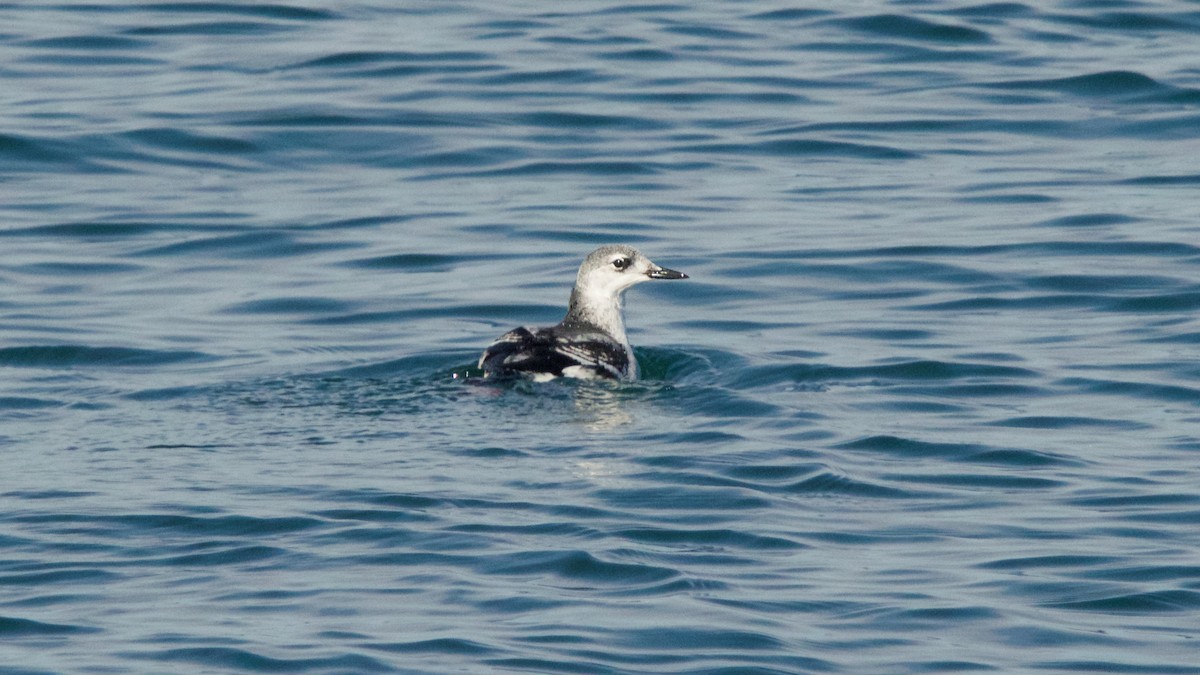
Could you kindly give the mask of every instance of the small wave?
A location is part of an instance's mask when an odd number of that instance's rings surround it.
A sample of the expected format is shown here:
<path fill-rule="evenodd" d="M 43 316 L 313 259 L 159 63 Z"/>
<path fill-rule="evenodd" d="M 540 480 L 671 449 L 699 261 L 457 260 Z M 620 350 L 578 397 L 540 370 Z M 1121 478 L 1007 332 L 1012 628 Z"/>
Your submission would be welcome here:
<path fill-rule="evenodd" d="M 612 636 L 616 644 L 630 649 L 647 650 L 679 649 L 692 650 L 748 650 L 752 652 L 781 650 L 787 647 L 786 643 L 766 633 L 742 630 L 716 629 L 698 626 L 683 628 L 668 627 L 632 628 L 618 631 Z"/>
<path fill-rule="evenodd" d="M 1102 380 L 1086 378 L 1066 378 L 1059 383 L 1063 386 L 1070 387 L 1092 394 L 1098 394 L 1131 398 L 1183 403 L 1200 404 L 1200 389 L 1178 385 L 1169 385 L 1157 383 L 1110 380 Z"/>
<path fill-rule="evenodd" d="M 976 489 L 980 491 L 1045 490 L 1060 489 L 1070 484 L 1066 481 L 1031 476 L 983 474 L 963 474 L 947 473 L 941 475 L 891 474 L 889 478 L 908 484 L 921 484 L 947 487 Z"/>
<path fill-rule="evenodd" d="M 285 22 L 257 21 L 213 20 L 141 26 L 128 29 L 126 34 L 138 36 L 168 37 L 175 36 L 200 36 L 219 37 L 236 35 L 245 36 L 258 36 L 273 35 L 298 30 L 297 26 Z"/>
<path fill-rule="evenodd" d="M 740 511 L 769 508 L 770 501 L 764 497 L 751 494 L 741 488 L 689 487 L 674 486 L 650 488 L 610 488 L 596 491 L 595 496 L 603 502 L 615 509 L 648 509 L 670 511 Z"/>
<path fill-rule="evenodd" d="M 74 276 L 88 277 L 92 276 L 125 274 L 145 270 L 144 266 L 126 263 L 99 263 L 79 261 L 71 262 L 42 262 L 19 266 L 15 269 L 35 275 L 45 275 L 57 278 L 68 278 Z"/>
<path fill-rule="evenodd" d="M 1190 291 L 1175 293 L 1167 293 L 1112 299 L 1105 307 L 1108 311 L 1126 313 L 1185 313 L 1191 315 L 1200 309 L 1200 291 Z"/>
<path fill-rule="evenodd" d="M 1104 555 L 1046 555 L 1028 556 L 1000 559 L 981 563 L 977 566 L 984 569 L 1015 570 L 1028 570 L 1068 568 L 1079 568 L 1110 564 L 1119 560 L 1119 557 Z"/>
<path fill-rule="evenodd" d="M 799 8 L 788 8 L 786 9 L 770 10 L 749 15 L 747 18 L 755 20 L 768 21 L 793 21 L 827 17 L 835 13 L 825 9 Z"/>
<path fill-rule="evenodd" d="M 718 546 L 724 549 L 771 550 L 791 550 L 807 548 L 805 544 L 789 539 L 777 536 L 762 535 L 727 529 L 645 528 L 631 528 L 611 533 L 627 540 L 650 544 L 677 546 L 683 545 L 699 547 L 711 547 Z"/>
<path fill-rule="evenodd" d="M 497 653 L 497 650 L 479 642 L 458 638 L 437 638 L 404 642 L 383 642 L 363 643 L 363 647 L 390 653 L 411 654 L 427 654 L 483 656 Z"/>
<path fill-rule="evenodd" d="M 235 314 L 265 315 L 274 314 L 325 315 L 336 313 L 343 313 L 350 307 L 349 303 L 330 298 L 316 297 L 281 297 L 243 302 L 224 308 L 224 312 Z"/>
<path fill-rule="evenodd" d="M 11 396 L 0 396 L 0 414 L 16 411 L 34 410 L 64 406 L 65 402 L 59 400 L 38 398 Z"/>
<path fill-rule="evenodd" d="M 829 23 L 853 30 L 872 34 L 880 37 L 938 44 L 986 44 L 992 41 L 991 36 L 985 31 L 968 26 L 935 22 L 911 16 L 896 14 L 881 14 L 870 16 L 842 19 L 832 19 Z"/>
<path fill-rule="evenodd" d="M 786 491 L 795 495 L 849 497 L 859 499 L 904 499 L 927 498 L 932 495 L 909 489 L 903 489 L 892 487 L 876 482 L 853 478 L 847 475 L 831 471 L 824 471 L 786 486 Z"/>
<path fill-rule="evenodd" d="M 193 232 L 203 231 L 207 229 L 202 223 L 171 223 L 140 221 L 80 221 L 41 225 L 25 228 L 0 230 L 0 237 L 65 237 L 85 239 L 102 238 L 115 238 L 138 237 L 163 232 Z"/>
<path fill-rule="evenodd" d="M 1105 227 L 1135 223 L 1140 220 L 1124 214 L 1114 213 L 1088 213 L 1054 218 L 1041 222 L 1036 226 L 1056 228 Z"/>
<path fill-rule="evenodd" d="M 541 70 L 495 73 L 489 72 L 469 78 L 479 85 L 489 87 L 488 93 L 476 95 L 482 99 L 496 99 L 506 97 L 505 88 L 517 86 L 542 84 L 548 87 L 594 85 L 605 82 L 611 79 L 591 69 L 571 69 L 554 68 Z"/>
<path fill-rule="evenodd" d="M 286 517 L 268 518 L 237 515 L 206 517 L 189 516 L 176 514 L 159 514 L 109 515 L 61 513 L 50 517 L 36 517 L 12 516 L 12 521 L 27 522 L 77 524 L 102 524 L 134 534 L 154 531 L 159 533 L 172 532 L 180 534 L 224 537 L 276 535 L 300 531 L 320 526 L 322 521 L 304 517 Z"/>
<path fill-rule="evenodd" d="M 1015 80 L 989 85 L 999 88 L 1048 90 L 1085 96 L 1121 96 L 1138 95 L 1161 88 L 1161 84 L 1152 78 L 1140 73 L 1129 71 L 1106 71 L 1087 75 L 1041 80 Z"/>
<path fill-rule="evenodd" d="M 1106 99 L 1116 102 L 1159 103 L 1181 104 L 1200 100 L 1200 90 L 1180 88 L 1165 84 L 1139 72 L 1115 70 L 1062 78 L 1036 80 L 1016 80 L 979 85 L 987 88 L 1024 91 L 1043 91 L 1085 98 Z"/>
<path fill-rule="evenodd" d="M 155 559 L 146 559 L 139 562 L 143 565 L 153 565 L 195 567 L 214 567 L 228 565 L 240 565 L 246 563 L 257 563 L 274 558 L 286 556 L 288 551 L 282 548 L 257 545 L 226 547 L 220 550 L 169 556 Z"/>
<path fill-rule="evenodd" d="M 739 393 L 731 389 L 705 386 L 701 387 L 681 387 L 671 391 L 669 399 L 671 404 L 688 410 L 689 414 L 702 415 L 714 418 L 746 418 L 769 417 L 779 414 L 783 409 L 774 404 Z"/>
<path fill-rule="evenodd" d="M 5 616 L 0 616 L 0 637 L 7 638 L 45 637 L 100 632 L 98 628 L 69 624 L 46 623 L 24 618 Z"/>
<path fill-rule="evenodd" d="M 571 112 L 536 112 L 515 115 L 510 119 L 513 123 L 535 127 L 559 130 L 619 130 L 640 132 L 649 131 L 658 131 L 673 128 L 670 124 L 662 120 L 649 117 L 625 115 Z"/>
<path fill-rule="evenodd" d="M 168 127 L 146 128 L 124 133 L 124 138 L 144 145 L 174 152 L 192 152 L 205 155 L 213 154 L 224 155 L 246 155 L 260 152 L 260 146 L 252 142 L 230 136 L 208 135 L 186 130 Z"/>
<path fill-rule="evenodd" d="M 1073 600 L 1042 603 L 1043 607 L 1076 611 L 1095 612 L 1106 614 L 1150 614 L 1194 612 L 1200 608 L 1200 591 L 1176 589 L 1142 593 L 1120 594 L 1101 598 L 1082 600 Z"/>
<path fill-rule="evenodd" d="M 1097 308 L 1105 302 L 1104 298 L 1091 294 L 1046 294 L 1037 296 L 1017 297 L 978 296 L 940 302 L 909 305 L 906 309 L 925 312 L 980 312 L 1063 309 L 1072 308 Z"/>
<path fill-rule="evenodd" d="M 80 584 L 92 587 L 121 580 L 122 576 L 116 573 L 105 570 L 92 568 L 73 568 L 71 569 L 58 569 L 47 571 L 36 571 L 21 573 L 0 574 L 0 586 L 5 587 L 22 586 L 42 590 L 59 585 L 71 585 Z"/>
<path fill-rule="evenodd" d="M 430 174 L 423 176 L 416 176 L 413 180 L 433 180 L 451 178 L 499 177 L 529 177 L 559 175 L 577 175 L 601 177 L 654 175 L 665 172 L 694 171 L 711 166 L 706 162 L 621 161 L 617 160 L 585 160 L 581 161 L 531 161 L 500 168 L 447 173 Z"/>
<path fill-rule="evenodd" d="M 666 62 L 676 60 L 676 55 L 672 52 L 667 50 L 650 48 L 635 48 L 610 51 L 597 56 L 609 60 L 626 61 L 653 62 Z"/>
<path fill-rule="evenodd" d="M 792 156 L 801 157 L 820 156 L 886 160 L 907 160 L 919 157 L 917 153 L 893 147 L 836 141 L 805 139 L 782 139 L 756 143 L 736 144 L 705 144 L 676 147 L 677 152 L 712 154 L 756 154 L 776 156 Z"/>
<path fill-rule="evenodd" d="M 351 51 L 326 55 L 296 64 L 292 68 L 349 68 L 353 67 L 421 63 L 433 63 L 486 62 L 491 60 L 491 56 L 483 52 L 459 51 L 432 51 L 424 52 L 402 51 Z"/>
<path fill-rule="evenodd" d="M 1146 31 L 1157 33 L 1176 31 L 1193 34 L 1200 28 L 1200 23 L 1194 13 L 1159 11 L 1154 13 L 1129 11 L 1086 11 L 1081 13 L 1071 14 L 1054 14 L 1049 17 L 1056 22 L 1091 29 L 1101 29 L 1123 34 L 1131 32 Z"/>
<path fill-rule="evenodd" d="M 121 50 L 134 50 L 141 49 L 150 45 L 149 41 L 124 37 L 105 35 L 75 35 L 58 37 L 28 40 L 21 43 L 23 46 L 44 49 L 60 49 L 94 51 Z"/>
<path fill-rule="evenodd" d="M 273 658 L 246 649 L 213 646 L 177 648 L 154 651 L 130 651 L 125 654 L 128 658 L 166 663 L 189 664 L 205 668 L 224 668 L 237 671 L 254 672 L 389 672 L 396 670 L 387 663 L 364 655 L 346 654 L 337 656 L 306 658 Z"/>
<path fill-rule="evenodd" d="M 777 384 L 783 382 L 813 383 L 864 380 L 897 381 L 950 381 L 966 379 L 1023 379 L 1037 376 L 1037 372 L 1024 368 L 982 363 L 917 360 L 858 367 L 848 367 L 801 363 L 787 363 L 745 367 L 741 372 L 733 374 L 733 383 L 740 388 Z"/>
<path fill-rule="evenodd" d="M 0 158 L 13 170 L 57 170 L 86 173 L 93 172 L 109 172 L 110 168 L 90 159 L 87 153 L 76 147 L 69 141 L 53 139 L 38 138 L 28 134 L 0 134 Z"/>
<path fill-rule="evenodd" d="M 0 348 L 0 366 L 65 368 L 86 367 L 149 367 L 196 361 L 205 361 L 214 358 L 206 354 L 193 351 L 164 351 L 115 347 L 95 347 L 83 345 L 55 345 L 51 346 L 32 346 Z"/>
<path fill-rule="evenodd" d="M 1136 185 L 1163 186 L 1186 186 L 1200 185 L 1200 174 L 1180 174 L 1176 175 L 1149 175 L 1132 178 L 1121 181 L 1123 184 Z"/>
<path fill-rule="evenodd" d="M 1079 416 L 1017 416 L 991 422 L 993 426 L 1033 429 L 1068 429 L 1085 428 L 1134 430 L 1151 428 L 1151 425 L 1129 420 L 1098 418 Z"/>
<path fill-rule="evenodd" d="M 445 272 L 452 271 L 466 260 L 458 256 L 430 254 L 403 253 L 384 256 L 376 256 L 347 262 L 346 265 L 360 268 L 426 272 L 430 271 L 439 272 Z"/>
<path fill-rule="evenodd" d="M 482 573 L 510 576 L 532 576 L 553 575 L 567 580 L 592 584 L 609 584 L 625 587 L 632 585 L 654 584 L 675 576 L 679 573 L 673 569 L 637 563 L 622 563 L 602 560 L 585 551 L 523 551 L 518 553 L 481 556 L 474 564 Z"/>
<path fill-rule="evenodd" d="M 184 241 L 153 247 L 130 253 L 135 257 L 192 256 L 201 254 L 216 255 L 231 259 L 288 257 L 333 250 L 344 246 L 330 243 L 307 243 L 299 240 L 295 234 L 283 231 L 264 230 L 245 234 L 225 235 L 190 238 Z"/>
<path fill-rule="evenodd" d="M 157 13 L 195 15 L 213 14 L 256 17 L 300 21 L 319 21 L 336 19 L 343 16 L 332 11 L 279 3 L 240 3 L 212 2 L 201 0 L 200 1 L 173 3 L 151 3 L 139 7 L 139 11 Z"/>
<path fill-rule="evenodd" d="M 1077 460 L 1041 451 L 1024 449 L 994 447 L 980 444 L 958 443 L 940 443 L 883 435 L 863 438 L 839 444 L 835 447 L 842 450 L 867 451 L 911 458 L 935 457 L 959 462 L 1007 465 L 1018 467 L 1035 467 L 1078 464 Z"/>

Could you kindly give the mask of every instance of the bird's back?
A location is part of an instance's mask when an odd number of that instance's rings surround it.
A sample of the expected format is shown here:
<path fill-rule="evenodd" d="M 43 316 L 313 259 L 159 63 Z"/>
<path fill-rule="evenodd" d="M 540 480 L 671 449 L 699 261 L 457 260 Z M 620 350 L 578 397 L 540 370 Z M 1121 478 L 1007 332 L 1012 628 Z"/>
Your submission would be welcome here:
<path fill-rule="evenodd" d="M 560 377 L 624 379 L 630 377 L 632 364 L 628 346 L 615 340 L 603 332 L 583 329 L 568 329 L 561 325 L 547 328 L 520 327 L 504 334 L 483 352 L 478 365 L 488 376 L 507 376 L 518 375 L 542 379 Z"/>

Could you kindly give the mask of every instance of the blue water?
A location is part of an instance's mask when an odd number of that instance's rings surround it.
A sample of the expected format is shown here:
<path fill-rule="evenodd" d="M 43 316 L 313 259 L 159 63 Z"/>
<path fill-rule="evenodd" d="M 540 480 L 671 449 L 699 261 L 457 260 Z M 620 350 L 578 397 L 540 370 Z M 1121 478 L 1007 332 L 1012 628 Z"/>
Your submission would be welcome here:
<path fill-rule="evenodd" d="M 385 3 L 3 3 L 0 10 L 0 672 L 754 673 L 1081 672 L 1200 673 L 1200 6 L 1194 2 L 908 3 Z M 692 279 L 633 289 L 626 309 L 644 379 L 632 384 L 500 384 L 475 378 L 477 353 L 505 329 L 559 320 L 579 261 L 595 244 L 627 242 Z"/>

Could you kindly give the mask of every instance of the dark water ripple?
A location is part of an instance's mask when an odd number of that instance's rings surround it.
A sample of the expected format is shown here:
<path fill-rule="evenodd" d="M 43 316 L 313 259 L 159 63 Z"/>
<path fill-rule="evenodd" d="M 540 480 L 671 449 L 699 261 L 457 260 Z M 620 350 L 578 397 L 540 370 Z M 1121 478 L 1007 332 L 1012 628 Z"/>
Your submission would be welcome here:
<path fill-rule="evenodd" d="M 0 284 L 0 624 L 5 672 L 349 672 L 730 673 L 1000 671 L 1197 673 L 1200 366 L 1196 364 L 1200 204 L 1195 197 L 1200 90 L 1193 45 L 1200 14 L 1190 2 L 1115 2 L 998 3 L 807 7 L 586 2 L 559 7 L 360 3 L 324 8 L 291 3 L 0 4 Z M 627 311 L 644 379 L 624 385 L 485 382 L 473 366 L 481 346 L 511 325 L 557 321 L 580 255 L 604 241 L 629 241 L 692 279 L 633 290 Z"/>

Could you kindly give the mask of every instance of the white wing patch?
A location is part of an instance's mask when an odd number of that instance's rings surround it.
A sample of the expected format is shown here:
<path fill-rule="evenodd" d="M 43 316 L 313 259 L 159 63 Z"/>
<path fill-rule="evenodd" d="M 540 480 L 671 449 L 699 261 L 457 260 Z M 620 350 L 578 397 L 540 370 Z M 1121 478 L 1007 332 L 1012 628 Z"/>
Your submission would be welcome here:
<path fill-rule="evenodd" d="M 624 347 L 609 340 L 582 342 L 571 341 L 563 338 L 559 338 L 555 347 L 557 352 L 575 361 L 579 365 L 569 367 L 578 373 L 581 369 L 593 369 L 592 374 L 588 377 L 595 378 L 602 370 L 609 377 L 620 379 L 625 373 L 613 361 L 614 352 L 623 355 Z M 580 375 L 568 375 L 572 377 L 580 377 Z M 565 368 L 562 374 L 567 375 Z"/>
<path fill-rule="evenodd" d="M 563 369 L 563 377 L 575 378 L 577 379 L 592 380 L 601 379 L 595 368 L 583 366 L 570 366 Z M 538 379 L 535 376 L 535 381 Z"/>

